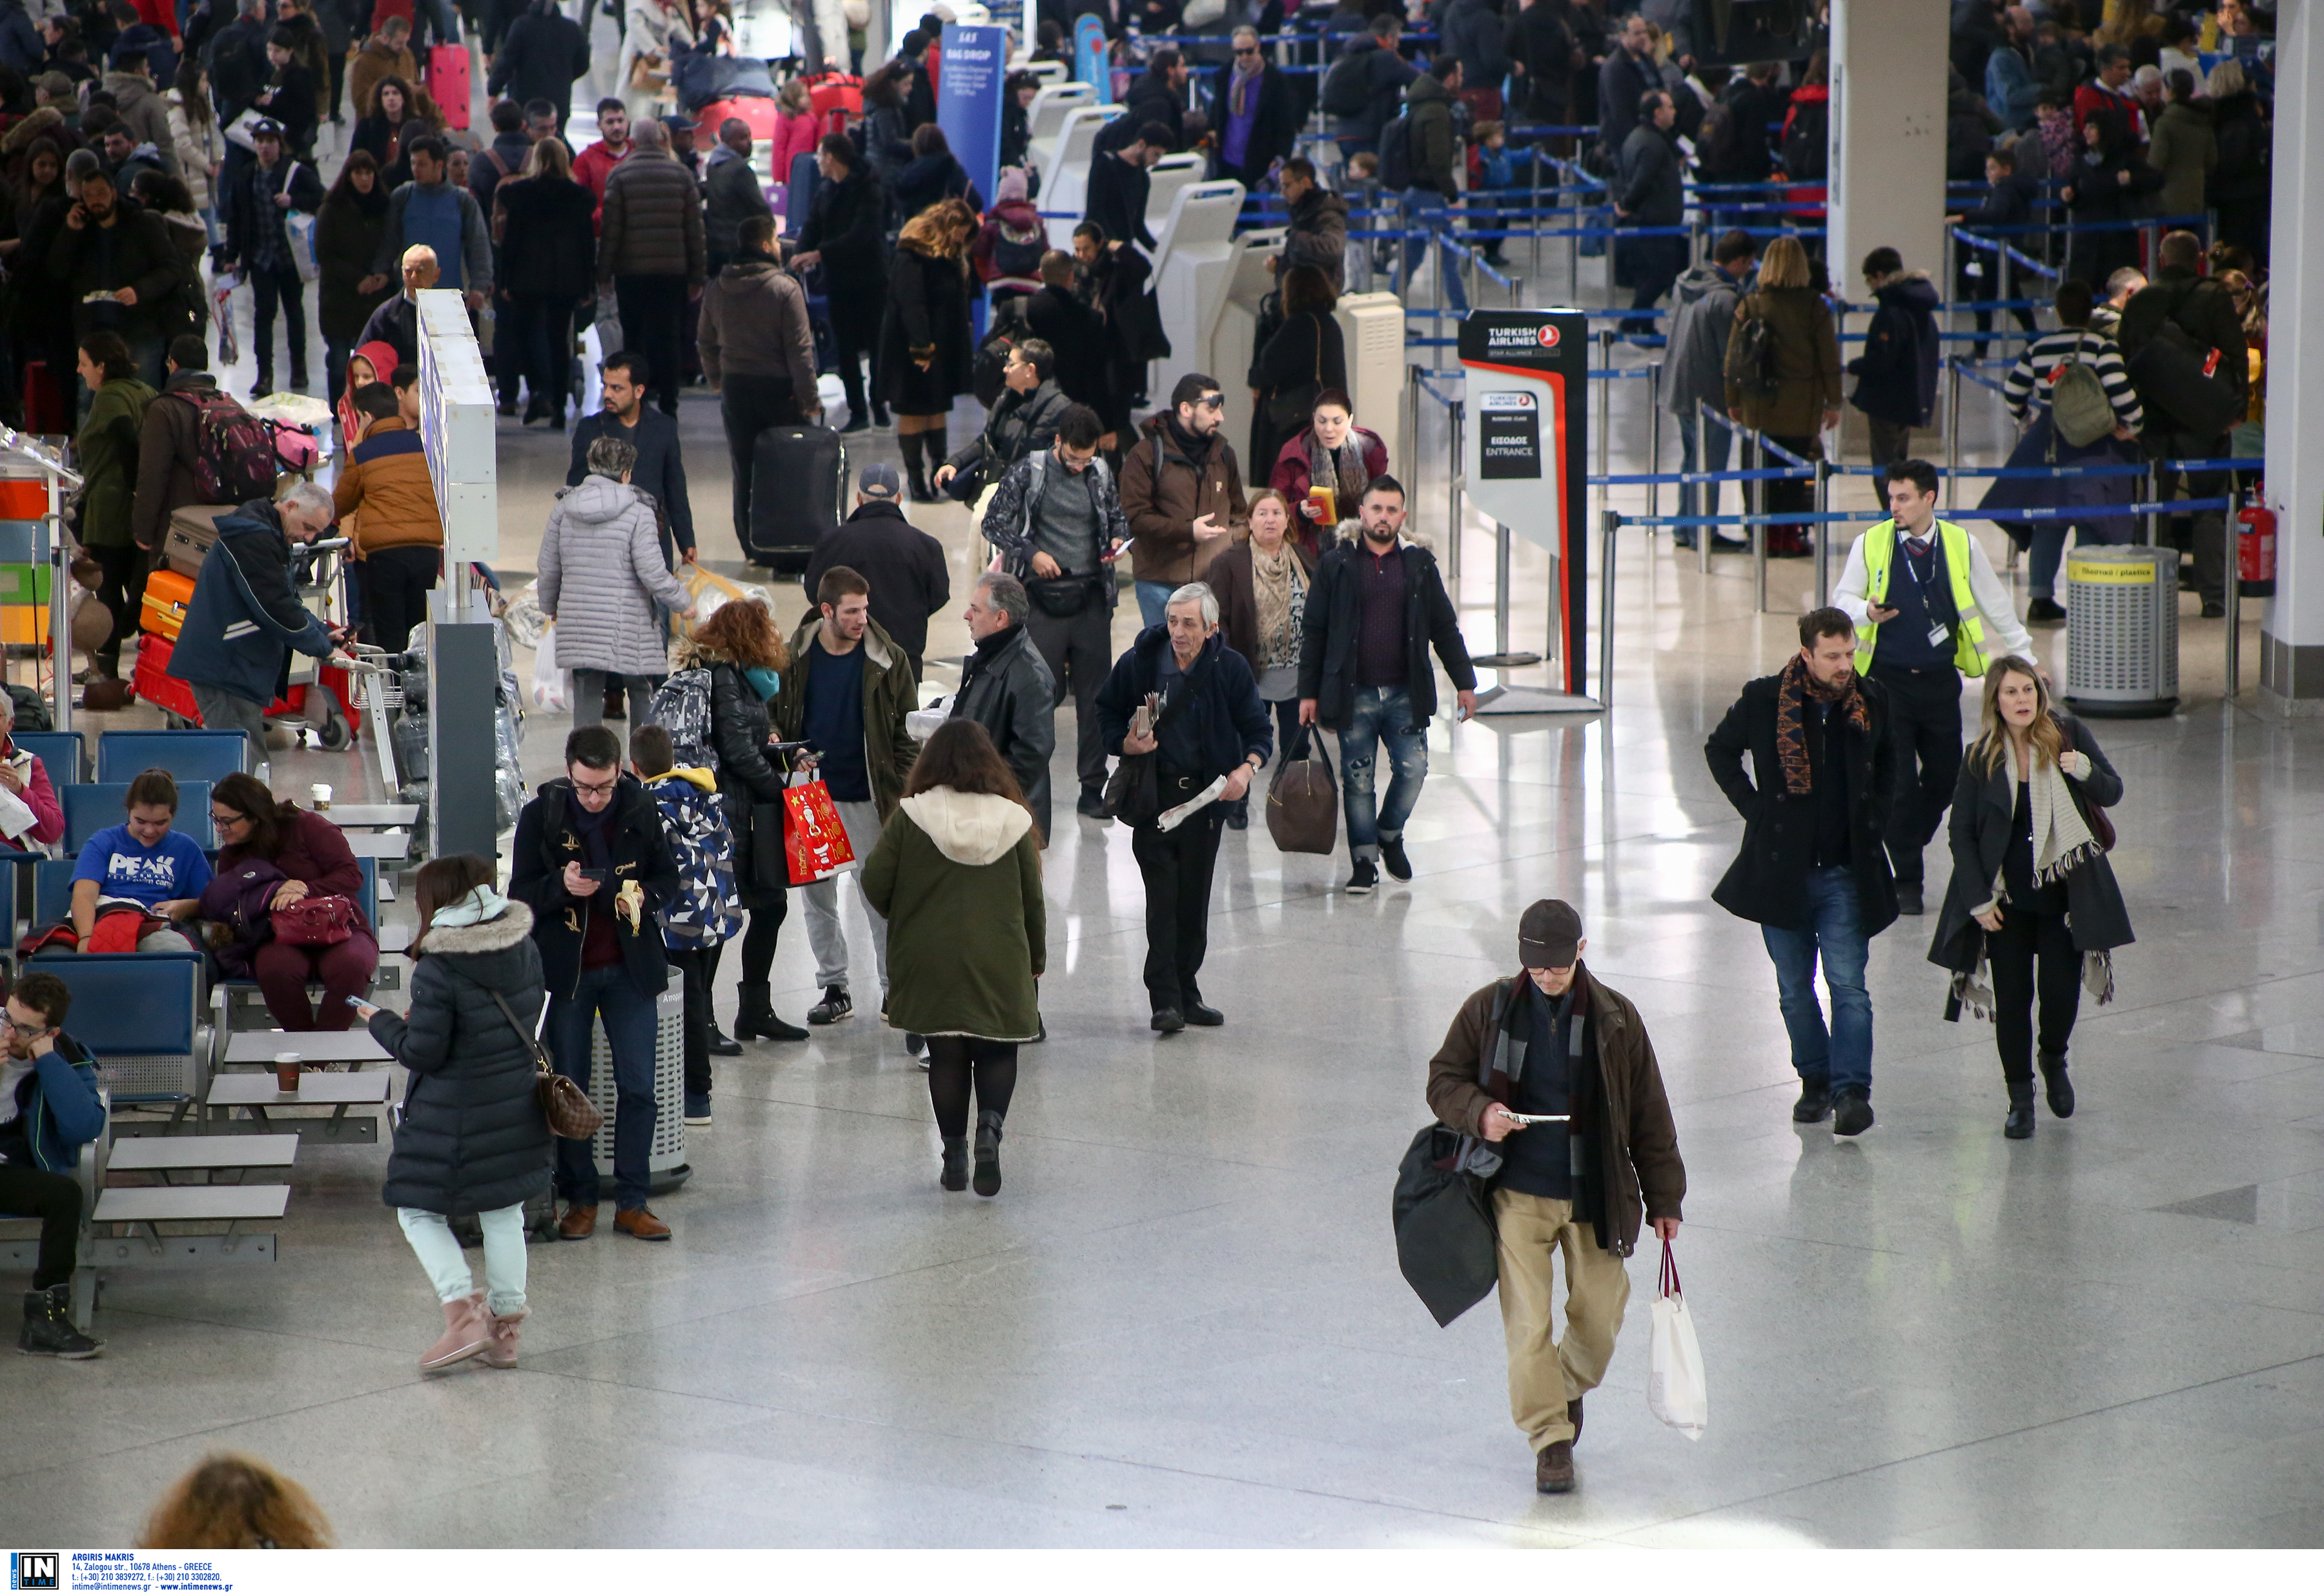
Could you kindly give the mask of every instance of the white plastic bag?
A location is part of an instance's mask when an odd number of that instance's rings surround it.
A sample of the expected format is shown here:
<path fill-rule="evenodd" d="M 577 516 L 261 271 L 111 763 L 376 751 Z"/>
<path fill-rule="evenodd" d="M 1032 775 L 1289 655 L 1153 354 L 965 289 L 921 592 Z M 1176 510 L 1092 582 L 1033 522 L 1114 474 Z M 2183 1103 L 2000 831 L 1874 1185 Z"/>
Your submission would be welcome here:
<path fill-rule="evenodd" d="M 1665 1241 L 1656 1297 L 1654 1303 L 1647 1399 L 1653 1415 L 1693 1440 L 1700 1441 L 1707 1423 L 1707 1388 L 1696 1333 L 1683 1295 L 1669 1243 Z"/>
<path fill-rule="evenodd" d="M 908 733 L 917 742 L 924 742 L 950 717 L 954 702 L 954 694 L 938 696 L 932 704 L 908 711 L 906 717 Z"/>
<path fill-rule="evenodd" d="M 544 709 L 560 712 L 569 710 L 572 699 L 571 673 L 561 670 L 558 665 L 555 631 L 552 623 L 543 633 L 537 648 L 531 691 L 535 705 Z"/>

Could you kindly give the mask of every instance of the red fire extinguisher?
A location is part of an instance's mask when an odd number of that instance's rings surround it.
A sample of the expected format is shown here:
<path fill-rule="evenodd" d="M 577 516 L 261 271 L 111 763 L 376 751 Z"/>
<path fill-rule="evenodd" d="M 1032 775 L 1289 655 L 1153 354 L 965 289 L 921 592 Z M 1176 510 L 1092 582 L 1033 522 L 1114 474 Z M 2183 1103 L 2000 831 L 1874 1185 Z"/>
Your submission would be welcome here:
<path fill-rule="evenodd" d="M 2238 512 L 2237 564 L 2239 591 L 2245 596 L 2267 597 L 2276 594 L 2276 518 L 2273 511 L 2255 501 Z M 2264 493 L 2264 484 L 2257 492 Z"/>

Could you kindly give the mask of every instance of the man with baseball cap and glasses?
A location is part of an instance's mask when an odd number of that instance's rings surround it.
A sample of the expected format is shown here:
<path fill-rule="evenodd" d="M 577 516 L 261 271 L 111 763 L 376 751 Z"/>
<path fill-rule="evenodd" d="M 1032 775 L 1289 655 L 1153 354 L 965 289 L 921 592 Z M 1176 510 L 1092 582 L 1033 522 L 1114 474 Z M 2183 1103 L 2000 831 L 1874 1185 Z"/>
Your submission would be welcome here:
<path fill-rule="evenodd" d="M 1518 933 L 1521 970 L 1469 995 L 1430 1065 L 1425 1096 L 1441 1123 L 1463 1134 L 1459 1166 L 1491 1184 L 1512 1416 L 1536 1452 L 1536 1488 L 1544 1494 L 1574 1489 L 1573 1445 L 1582 1430 L 1583 1396 L 1600 1382 L 1612 1355 L 1629 1292 L 1626 1263 L 1646 1225 L 1665 1242 L 1676 1235 L 1686 1178 L 1653 1046 L 1634 1004 L 1592 977 L 1580 960 L 1586 943 L 1578 912 L 1565 902 L 1544 899 L 1524 911 Z M 1563 1253 L 1566 1283 L 1564 1336 L 1552 1340 L 1553 1258 Z"/>

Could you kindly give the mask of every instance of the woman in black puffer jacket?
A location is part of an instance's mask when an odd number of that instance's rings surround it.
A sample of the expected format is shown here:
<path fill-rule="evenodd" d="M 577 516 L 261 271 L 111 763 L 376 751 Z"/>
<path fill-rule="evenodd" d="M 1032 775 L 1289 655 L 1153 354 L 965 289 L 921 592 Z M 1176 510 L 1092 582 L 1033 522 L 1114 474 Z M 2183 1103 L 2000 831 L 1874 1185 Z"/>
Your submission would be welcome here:
<path fill-rule="evenodd" d="M 383 1194 L 430 1277 L 445 1310 L 445 1333 L 421 1358 L 422 1370 L 438 1369 L 475 1356 L 491 1367 L 515 1367 L 519 1323 L 527 1315 L 524 1203 L 549 1192 L 552 1138 L 534 1094 L 535 1065 L 529 1042 L 546 1000 L 541 962 L 532 937 L 532 911 L 494 890 L 494 865 L 471 853 L 432 861 L 420 869 L 415 896 L 422 929 L 415 939 L 409 1018 L 360 1005 L 372 1034 L 410 1074 Z M 478 1293 L 447 1218 L 473 1214 L 481 1222 L 488 1289 Z"/>
<path fill-rule="evenodd" d="M 779 629 L 763 604 L 746 600 L 728 602 L 695 626 L 692 637 L 678 651 L 679 668 L 703 668 L 710 674 L 710 742 L 734 846 L 734 876 L 740 901 L 751 917 L 742 942 L 742 964 L 733 1036 L 737 1039 L 805 1040 L 807 1031 L 779 1019 L 771 1007 L 770 975 L 779 930 L 788 912 L 788 860 L 782 853 L 780 813 L 788 770 L 769 748 L 772 727 L 769 709 L 791 658 Z M 765 823 L 754 824 L 754 810 Z"/>

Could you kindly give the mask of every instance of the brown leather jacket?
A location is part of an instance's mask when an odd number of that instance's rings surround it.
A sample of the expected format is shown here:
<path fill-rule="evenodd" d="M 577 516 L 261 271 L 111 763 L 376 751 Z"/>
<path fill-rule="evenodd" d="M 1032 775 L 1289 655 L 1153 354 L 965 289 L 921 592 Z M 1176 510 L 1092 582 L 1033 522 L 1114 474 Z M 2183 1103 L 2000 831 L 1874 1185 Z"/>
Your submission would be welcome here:
<path fill-rule="evenodd" d="M 1601 1249 L 1627 1256 L 1633 1250 L 1646 1219 L 1680 1218 L 1686 1177 L 1659 1068 L 1641 1017 L 1630 1000 L 1594 980 L 1584 963 L 1576 973 L 1577 1013 L 1588 1013 L 1590 1047 L 1599 1067 L 1598 1089 L 1581 1097 L 1591 1120 L 1582 1132 L 1589 1142 L 1586 1167 L 1603 1176 L 1602 1188 L 1579 1194 L 1575 1217 L 1592 1220 Z M 1528 977 L 1521 971 L 1480 989 L 1466 999 L 1429 1066 L 1425 1097 L 1440 1122 L 1472 1139 L 1462 1143 L 1462 1165 L 1483 1175 L 1498 1172 L 1499 1157 L 1478 1134 L 1481 1114 L 1489 1103 L 1505 1101 L 1509 1083 L 1492 1068 L 1513 998 Z M 1534 1126 L 1513 1134 L 1554 1133 L 1554 1126 Z"/>

